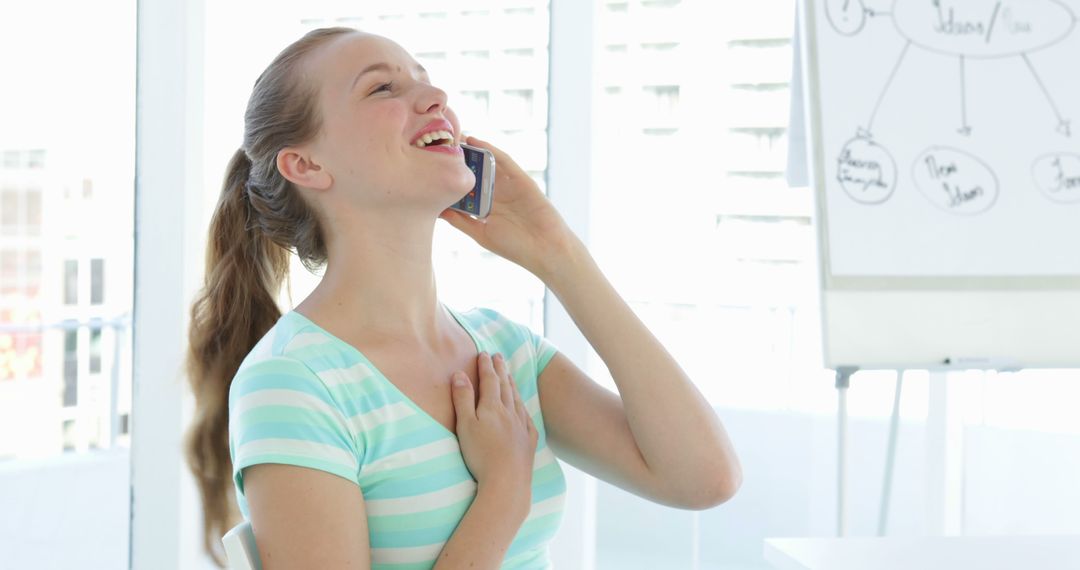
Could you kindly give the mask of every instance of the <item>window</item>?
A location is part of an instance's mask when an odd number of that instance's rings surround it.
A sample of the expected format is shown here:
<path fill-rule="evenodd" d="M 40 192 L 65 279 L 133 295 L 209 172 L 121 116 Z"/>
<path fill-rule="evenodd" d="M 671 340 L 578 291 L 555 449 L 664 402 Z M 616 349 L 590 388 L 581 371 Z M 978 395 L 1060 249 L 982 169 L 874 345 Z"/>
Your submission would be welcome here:
<path fill-rule="evenodd" d="M 486 60 L 490 59 L 490 50 L 466 50 L 461 52 L 463 58 L 467 60 Z"/>
<path fill-rule="evenodd" d="M 463 125 L 473 124 L 486 120 L 489 113 L 490 105 L 490 97 L 488 91 L 462 91 L 454 107 Z"/>
<path fill-rule="evenodd" d="M 678 48 L 679 44 L 678 42 L 655 42 L 651 43 L 642 43 L 641 46 L 642 50 L 648 52 L 669 52 L 674 51 Z"/>
<path fill-rule="evenodd" d="M 46 151 L 44 150 L 37 149 L 29 151 L 27 161 L 27 167 L 33 169 L 39 169 L 45 167 L 45 161 Z"/>
<path fill-rule="evenodd" d="M 77 428 L 75 420 L 64 420 L 62 424 L 62 433 L 63 451 L 67 452 L 76 450 L 77 444 Z"/>
<path fill-rule="evenodd" d="M 19 284 L 19 274 L 18 251 L 11 249 L 0 250 L 0 283 L 0 293 L 7 295 L 16 290 Z"/>
<path fill-rule="evenodd" d="M 642 0 L 642 8 L 648 8 L 671 9 L 677 7 L 681 2 L 681 0 Z"/>
<path fill-rule="evenodd" d="M 419 52 L 414 55 L 418 61 L 422 63 L 432 61 L 442 61 L 446 59 L 446 52 Z"/>
<path fill-rule="evenodd" d="M 533 58 L 535 54 L 535 50 L 531 48 L 514 48 L 503 50 L 503 53 L 506 58 L 513 59 L 528 59 Z"/>
<path fill-rule="evenodd" d="M 533 115 L 533 90 L 522 89 L 520 90 L 508 90 L 504 91 L 506 103 L 505 107 L 503 111 L 508 119 L 531 119 Z"/>
<path fill-rule="evenodd" d="M 64 266 L 64 303 L 67 305 L 74 305 L 78 303 L 78 260 L 66 260 Z"/>
<path fill-rule="evenodd" d="M 105 280 L 104 263 L 104 259 L 91 259 L 91 299 L 90 301 L 92 305 L 101 305 L 104 301 L 104 286 Z"/>
<path fill-rule="evenodd" d="M 34 249 L 29 249 L 26 251 L 25 282 L 25 291 L 28 298 L 33 299 L 37 297 L 41 285 L 42 277 L 42 255 L 40 250 Z"/>
<path fill-rule="evenodd" d="M 1 566 L 31 559 L 37 567 L 127 568 L 129 548 L 130 493 L 129 439 L 103 436 L 121 413 L 129 409 L 131 344 L 111 345 L 115 330 L 122 336 L 132 307 L 134 226 L 137 0 L 121 0 L 90 5 L 78 2 L 5 2 L 0 10 L 0 53 L 4 60 L 4 88 L 0 100 L 0 485 L 4 490 L 0 512 L 0 528 L 14 529 L 0 537 Z M 50 521 L 61 513 L 77 515 L 33 540 L 19 527 L 20 513 L 35 513 Z M 109 260 L 109 305 L 87 303 L 89 297 L 103 297 L 105 260 Z M 75 484 L 51 486 L 49 493 L 37 493 L 41 483 L 58 477 Z M 99 261 L 97 270 L 81 261 L 95 254 Z M 97 318 L 103 323 L 94 333 L 84 324 Z M 94 454 L 95 446 L 110 448 L 89 458 L 60 456 Z M 90 557 L 80 564 L 68 552 Z"/>
<path fill-rule="evenodd" d="M 38 187 L 30 187 L 24 196 L 26 201 L 26 234 L 30 236 L 36 237 L 41 235 L 42 227 L 42 190 Z"/>
<path fill-rule="evenodd" d="M 0 194 L 0 232 L 3 235 L 16 235 L 21 233 L 21 227 L 19 207 L 19 194 L 15 189 L 5 188 Z"/>
<path fill-rule="evenodd" d="M 100 325 L 90 327 L 90 353 L 89 372 L 92 374 L 100 374 L 102 370 L 102 329 Z"/>
<path fill-rule="evenodd" d="M 64 353 L 62 406 L 67 407 L 77 406 L 78 402 L 78 333 L 75 321 L 66 321 L 68 328 L 64 333 Z"/>
<path fill-rule="evenodd" d="M 680 87 L 676 85 L 666 85 L 664 86 L 644 86 L 643 90 L 646 96 L 645 108 L 652 112 L 645 116 L 655 124 L 667 124 L 677 120 L 677 115 L 679 108 Z"/>

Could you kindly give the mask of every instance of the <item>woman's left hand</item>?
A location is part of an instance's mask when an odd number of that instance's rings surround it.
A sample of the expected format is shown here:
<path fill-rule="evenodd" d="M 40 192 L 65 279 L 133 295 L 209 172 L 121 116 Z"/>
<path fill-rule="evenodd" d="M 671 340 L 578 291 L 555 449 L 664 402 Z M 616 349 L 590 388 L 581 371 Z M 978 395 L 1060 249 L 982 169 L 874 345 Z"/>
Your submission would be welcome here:
<path fill-rule="evenodd" d="M 491 211 L 487 218 L 481 220 L 452 209 L 444 210 L 439 216 L 487 249 L 519 265 L 543 279 L 557 260 L 583 246 L 532 178 L 504 152 L 488 142 L 470 136 L 463 142 L 492 151 L 496 161 L 495 178 Z"/>

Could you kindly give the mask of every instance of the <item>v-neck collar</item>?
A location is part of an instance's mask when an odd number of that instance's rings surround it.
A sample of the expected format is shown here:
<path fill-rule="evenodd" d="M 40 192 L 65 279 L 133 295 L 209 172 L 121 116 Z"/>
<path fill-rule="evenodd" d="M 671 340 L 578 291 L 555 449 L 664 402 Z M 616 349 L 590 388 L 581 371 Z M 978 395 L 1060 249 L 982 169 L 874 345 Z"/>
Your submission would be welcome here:
<path fill-rule="evenodd" d="M 356 347 L 326 330 L 302 314 L 294 310 L 290 310 L 286 315 L 292 315 L 305 326 L 313 328 L 330 339 L 332 343 L 355 356 L 364 364 L 410 407 L 417 413 L 425 417 L 442 431 L 446 437 L 457 439 L 456 435 L 408 396 L 384 374 Z M 478 353 L 482 351 L 481 341 L 466 319 L 444 304 L 442 306 L 466 332 L 472 341 Z"/>

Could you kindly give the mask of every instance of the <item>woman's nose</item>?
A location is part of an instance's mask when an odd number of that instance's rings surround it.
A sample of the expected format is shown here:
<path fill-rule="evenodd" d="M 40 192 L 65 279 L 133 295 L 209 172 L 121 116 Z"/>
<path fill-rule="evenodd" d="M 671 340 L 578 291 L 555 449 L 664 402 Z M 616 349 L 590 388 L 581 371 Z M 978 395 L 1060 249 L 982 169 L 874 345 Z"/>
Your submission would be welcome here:
<path fill-rule="evenodd" d="M 447 94 L 440 88 L 433 86 L 427 85 L 418 99 L 418 110 L 422 115 L 446 106 L 447 100 Z"/>

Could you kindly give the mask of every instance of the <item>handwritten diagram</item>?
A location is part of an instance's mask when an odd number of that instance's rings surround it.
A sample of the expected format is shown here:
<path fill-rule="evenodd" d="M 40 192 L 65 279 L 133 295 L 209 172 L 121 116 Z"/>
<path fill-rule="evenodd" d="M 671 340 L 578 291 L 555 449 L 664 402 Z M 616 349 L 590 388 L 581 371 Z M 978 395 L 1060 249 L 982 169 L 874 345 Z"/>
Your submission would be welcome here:
<path fill-rule="evenodd" d="M 955 132 L 969 140 L 979 128 L 968 119 L 968 60 L 1019 58 L 1027 72 L 1027 78 L 1002 78 L 1001 89 L 1008 89 L 1010 82 L 1025 80 L 1034 81 L 1047 113 L 1033 113 L 1033 120 L 1046 116 L 1046 131 L 1066 145 L 1074 140 L 1072 122 L 1062 109 L 1028 54 L 1056 47 L 1077 30 L 1077 15 L 1060 0 L 895 0 L 890 11 L 870 9 L 860 0 L 826 0 L 824 7 L 829 26 L 840 36 L 858 36 L 877 20 L 890 20 L 905 41 L 866 122 L 844 145 L 837 158 L 837 179 L 847 196 L 862 205 L 880 205 L 893 197 L 900 176 L 908 175 L 914 186 L 935 206 L 948 213 L 964 216 L 985 213 L 997 203 L 1001 188 L 997 175 L 987 162 L 966 149 L 931 144 L 914 158 L 908 171 L 901 171 L 885 143 L 874 140 L 874 123 L 898 72 L 912 48 L 955 59 L 958 78 L 954 95 L 958 100 Z M 1056 149 L 1020 149 L 1030 153 L 1030 184 L 1054 204 L 1080 204 L 1080 155 L 1060 147 Z"/>

